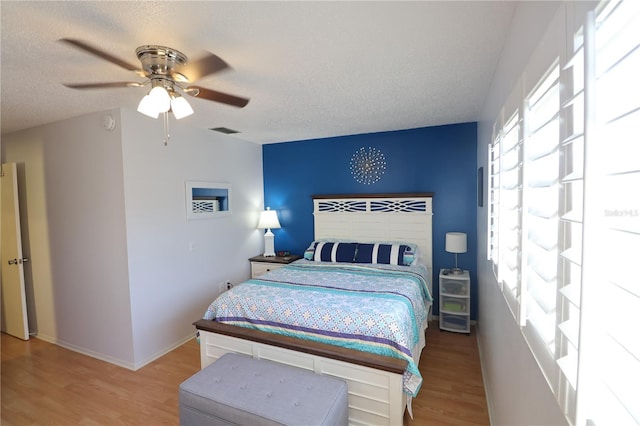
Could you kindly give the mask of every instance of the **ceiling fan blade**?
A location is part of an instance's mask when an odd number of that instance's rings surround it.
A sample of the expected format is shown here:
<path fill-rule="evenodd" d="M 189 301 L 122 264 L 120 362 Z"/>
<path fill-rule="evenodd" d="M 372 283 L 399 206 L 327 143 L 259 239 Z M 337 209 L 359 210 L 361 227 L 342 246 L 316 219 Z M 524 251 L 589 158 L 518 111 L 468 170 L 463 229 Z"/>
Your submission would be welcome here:
<path fill-rule="evenodd" d="M 84 51 L 106 60 L 119 66 L 130 71 L 141 72 L 140 68 L 110 54 L 88 44 L 82 41 L 75 39 L 63 38 L 58 41 L 67 43 Z"/>
<path fill-rule="evenodd" d="M 188 82 L 194 82 L 205 76 L 230 68 L 228 64 L 222 59 L 216 55 L 209 52 L 207 55 L 196 60 L 190 61 L 184 65 L 176 67 L 175 71 L 187 78 Z"/>
<path fill-rule="evenodd" d="M 236 96 L 217 91 L 212 90 L 197 86 L 190 86 L 185 89 L 185 92 L 195 97 L 217 102 L 222 103 L 241 108 L 247 105 L 250 99 Z"/>
<path fill-rule="evenodd" d="M 104 82 L 100 83 L 81 83 L 75 84 L 71 83 L 71 84 L 64 83 L 64 86 L 71 88 L 78 89 L 92 89 L 111 88 L 134 87 L 140 87 L 144 85 L 142 83 L 132 82 Z"/>

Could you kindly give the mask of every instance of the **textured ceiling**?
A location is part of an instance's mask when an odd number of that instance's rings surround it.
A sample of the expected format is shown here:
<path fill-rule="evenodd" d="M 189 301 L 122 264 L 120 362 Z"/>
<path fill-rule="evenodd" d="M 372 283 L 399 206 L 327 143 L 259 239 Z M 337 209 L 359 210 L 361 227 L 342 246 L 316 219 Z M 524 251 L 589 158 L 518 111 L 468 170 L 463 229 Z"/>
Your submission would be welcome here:
<path fill-rule="evenodd" d="M 196 113 L 181 123 L 200 128 L 227 127 L 242 132 L 233 136 L 260 144 L 421 127 L 478 120 L 516 4 L 504 1 L 348 2 L 304 2 L 70 1 L 1 1 L 1 125 L 3 134 L 96 111 L 122 107 L 134 110 L 147 88 L 127 88 L 78 91 L 61 85 L 72 82 L 143 81 L 137 75 L 55 40 L 65 37 L 82 39 L 136 65 L 135 47 L 146 44 L 167 45 L 196 58 L 206 50 L 221 56 L 234 69 L 203 78 L 198 85 L 251 98 L 249 105 L 242 109 L 188 97 Z"/>

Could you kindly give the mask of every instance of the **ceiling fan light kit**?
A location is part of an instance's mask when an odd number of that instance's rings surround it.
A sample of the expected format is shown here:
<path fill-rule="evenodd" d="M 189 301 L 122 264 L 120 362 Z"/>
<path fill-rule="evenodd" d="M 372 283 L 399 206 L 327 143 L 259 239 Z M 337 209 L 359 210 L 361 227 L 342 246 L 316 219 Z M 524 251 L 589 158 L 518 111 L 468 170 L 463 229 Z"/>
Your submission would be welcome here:
<path fill-rule="evenodd" d="M 155 78 L 152 81 L 152 88 L 147 95 L 143 97 L 138 106 L 139 112 L 152 118 L 157 119 L 160 113 L 173 112 L 176 119 L 180 119 L 195 113 L 186 99 L 176 92 L 173 82 L 165 79 Z"/>
<path fill-rule="evenodd" d="M 148 95 L 150 99 L 155 105 L 158 112 L 165 112 L 169 111 L 171 104 L 171 99 L 167 90 L 160 86 L 156 86 L 151 89 Z"/>
<path fill-rule="evenodd" d="M 64 38 L 59 40 L 135 73 L 139 76 L 147 79 L 143 82 L 116 82 L 65 84 L 68 88 L 79 89 L 96 89 L 107 88 L 140 87 L 150 83 L 152 89 L 141 99 L 137 110 L 141 113 L 155 119 L 159 117 L 160 113 L 164 113 L 165 131 L 167 127 L 168 112 L 172 112 L 176 119 L 184 118 L 194 113 L 193 108 L 180 92 L 199 98 L 242 108 L 248 104 L 249 99 L 197 86 L 187 86 L 185 85 L 201 78 L 231 68 L 222 59 L 212 53 L 208 53 L 203 57 L 189 63 L 187 56 L 181 52 L 172 48 L 158 45 L 144 45 L 136 48 L 136 55 L 142 65 L 141 69 L 129 63 L 83 41 L 69 38 Z"/>
<path fill-rule="evenodd" d="M 148 94 L 143 97 L 138 106 L 137 111 L 152 118 L 157 119 L 159 115 L 159 111 L 150 96 Z"/>
<path fill-rule="evenodd" d="M 183 97 L 179 95 L 175 95 L 171 101 L 171 109 L 176 119 L 180 119 L 193 114 L 194 111 L 188 101 Z"/>

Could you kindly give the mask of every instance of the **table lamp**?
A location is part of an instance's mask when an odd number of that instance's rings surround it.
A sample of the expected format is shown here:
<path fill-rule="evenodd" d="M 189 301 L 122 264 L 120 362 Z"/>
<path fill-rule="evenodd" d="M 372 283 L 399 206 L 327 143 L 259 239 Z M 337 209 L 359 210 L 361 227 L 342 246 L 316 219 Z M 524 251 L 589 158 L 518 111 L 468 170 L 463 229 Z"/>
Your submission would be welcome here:
<path fill-rule="evenodd" d="M 265 248 L 264 255 L 266 257 L 275 256 L 274 245 L 274 235 L 271 231 L 271 229 L 276 229 L 281 228 L 277 215 L 276 211 L 271 210 L 268 206 L 267 209 L 261 212 L 259 222 L 257 228 L 262 229 L 267 229 L 264 235 Z"/>
<path fill-rule="evenodd" d="M 458 268 L 457 257 L 458 253 L 465 253 L 467 250 L 467 236 L 465 233 L 457 232 L 447 232 L 446 235 L 445 250 L 450 253 L 455 253 L 455 268 L 450 269 L 450 274 L 462 274 L 462 269 Z"/>

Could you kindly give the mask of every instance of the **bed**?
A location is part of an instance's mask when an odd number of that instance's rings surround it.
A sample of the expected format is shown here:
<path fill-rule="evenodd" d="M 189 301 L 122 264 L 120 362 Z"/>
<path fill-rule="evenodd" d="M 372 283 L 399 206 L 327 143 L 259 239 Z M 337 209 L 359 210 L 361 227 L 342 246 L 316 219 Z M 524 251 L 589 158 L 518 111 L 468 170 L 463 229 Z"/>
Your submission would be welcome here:
<path fill-rule="evenodd" d="M 202 319 L 194 323 L 200 335 L 201 367 L 205 367 L 227 352 L 241 353 L 286 364 L 337 377 L 346 381 L 349 389 L 349 424 L 402 424 L 405 407 L 411 415 L 411 399 L 419 390 L 423 380 L 417 367 L 422 349 L 432 301 L 432 193 L 407 194 L 329 195 L 313 196 L 314 212 L 314 240 L 305 253 L 305 258 L 234 287 L 213 302 Z"/>

